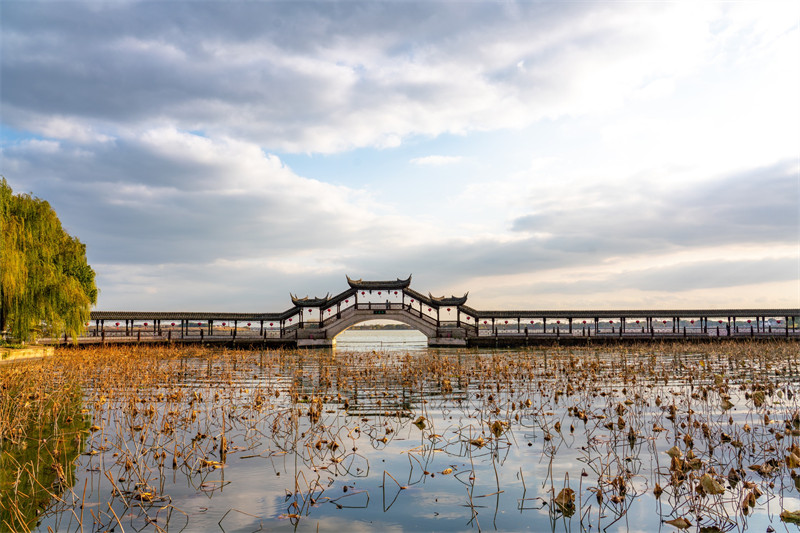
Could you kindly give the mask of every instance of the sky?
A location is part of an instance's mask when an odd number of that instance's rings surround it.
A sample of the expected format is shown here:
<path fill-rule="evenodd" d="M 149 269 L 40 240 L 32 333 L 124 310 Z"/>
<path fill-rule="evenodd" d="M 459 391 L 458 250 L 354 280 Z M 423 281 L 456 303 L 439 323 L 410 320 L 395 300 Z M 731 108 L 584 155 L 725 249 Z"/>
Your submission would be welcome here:
<path fill-rule="evenodd" d="M 575 309 L 799 307 L 800 295 L 800 3 L 793 1 L 690 2 L 410 1 L 30 1 L 0 0 L 0 171 L 14 190 L 48 200 L 69 232 L 84 241 L 100 292 L 96 310 L 280 311 L 291 307 L 290 296 L 335 294 L 347 288 L 346 277 L 380 280 L 412 277 L 412 289 L 437 296 L 469 294 L 468 305 L 478 309 Z"/>

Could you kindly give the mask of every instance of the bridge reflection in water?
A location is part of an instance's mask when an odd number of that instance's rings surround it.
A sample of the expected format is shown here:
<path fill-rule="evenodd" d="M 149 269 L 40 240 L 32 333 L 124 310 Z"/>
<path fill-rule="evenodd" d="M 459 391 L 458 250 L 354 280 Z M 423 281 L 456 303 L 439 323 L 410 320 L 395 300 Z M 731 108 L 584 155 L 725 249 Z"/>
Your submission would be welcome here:
<path fill-rule="evenodd" d="M 420 331 L 427 337 L 429 346 L 462 346 L 522 345 L 559 342 L 565 344 L 653 340 L 773 339 L 778 338 L 800 339 L 797 324 L 800 313 L 799 308 L 765 309 L 618 310 L 508 310 L 480 311 L 466 305 L 468 296 L 435 297 L 410 289 L 411 276 L 404 280 L 380 281 L 347 280 L 349 288 L 337 295 L 315 298 L 291 296 L 293 307 L 281 313 L 229 313 L 93 311 L 87 334 L 77 339 L 79 344 L 146 342 L 171 342 L 300 347 L 331 347 L 337 335 L 351 326 L 370 320 L 380 319 L 398 321 Z M 49 339 L 44 342 L 66 342 L 70 339 Z"/>

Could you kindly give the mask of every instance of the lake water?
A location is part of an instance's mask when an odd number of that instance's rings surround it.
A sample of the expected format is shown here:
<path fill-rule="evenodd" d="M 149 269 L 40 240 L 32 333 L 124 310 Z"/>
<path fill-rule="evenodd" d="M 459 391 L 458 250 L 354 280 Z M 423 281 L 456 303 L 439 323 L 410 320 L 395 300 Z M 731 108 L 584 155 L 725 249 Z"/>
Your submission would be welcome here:
<path fill-rule="evenodd" d="M 784 510 L 800 510 L 795 470 L 786 466 L 787 457 L 800 437 L 795 345 L 748 353 L 748 348 L 699 347 L 676 352 L 666 348 L 632 350 L 429 350 L 419 332 L 356 330 L 340 335 L 335 350 L 299 353 L 126 350 L 105 363 L 77 354 L 86 369 L 85 404 L 92 428 L 75 463 L 75 481 L 41 517 L 37 531 L 306 531 L 679 531 L 667 521 L 687 519 L 693 531 L 798 530 L 778 516 Z"/>
<path fill-rule="evenodd" d="M 413 330 L 357 330 L 351 329 L 343 332 L 336 337 L 336 350 L 367 351 L 377 350 L 390 351 L 418 351 L 427 349 L 427 337 L 419 331 Z"/>

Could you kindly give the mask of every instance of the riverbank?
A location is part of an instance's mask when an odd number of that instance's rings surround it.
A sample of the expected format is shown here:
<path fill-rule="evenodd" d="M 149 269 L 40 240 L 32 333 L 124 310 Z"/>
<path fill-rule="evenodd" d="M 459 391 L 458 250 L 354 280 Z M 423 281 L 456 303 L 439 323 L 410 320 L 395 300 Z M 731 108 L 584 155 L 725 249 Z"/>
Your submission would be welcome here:
<path fill-rule="evenodd" d="M 52 346 L 29 346 L 24 348 L 0 347 L 0 363 L 36 358 L 47 357 L 52 356 L 56 349 Z"/>

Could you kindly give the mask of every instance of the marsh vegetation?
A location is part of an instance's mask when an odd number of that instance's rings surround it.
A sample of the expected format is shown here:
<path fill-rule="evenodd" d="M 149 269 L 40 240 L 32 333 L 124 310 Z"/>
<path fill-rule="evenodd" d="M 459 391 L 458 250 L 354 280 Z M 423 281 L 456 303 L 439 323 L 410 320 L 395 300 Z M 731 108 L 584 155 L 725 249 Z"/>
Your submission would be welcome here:
<path fill-rule="evenodd" d="M 271 529 L 327 531 L 363 527 L 396 530 L 610 530 L 643 529 L 723 531 L 797 529 L 800 507 L 800 415 L 796 343 L 738 343 L 706 345 L 649 345 L 609 349 L 539 349 L 504 351 L 289 352 L 211 351 L 207 349 L 126 347 L 64 350 L 45 360 L 0 366 L 1 528 L 68 531 L 251 531 Z"/>

